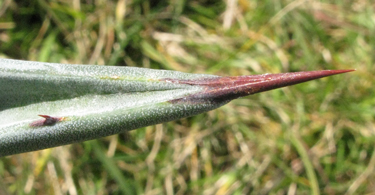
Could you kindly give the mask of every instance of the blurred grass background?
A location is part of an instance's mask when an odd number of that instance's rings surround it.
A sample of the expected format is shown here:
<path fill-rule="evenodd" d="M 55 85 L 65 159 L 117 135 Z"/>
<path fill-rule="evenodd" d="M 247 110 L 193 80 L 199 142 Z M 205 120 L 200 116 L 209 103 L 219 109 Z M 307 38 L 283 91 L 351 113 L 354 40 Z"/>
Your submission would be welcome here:
<path fill-rule="evenodd" d="M 375 4 L 370 0 L 295 0 L 180 0 L 159 1 L 151 0 L 42 0 L 30 1 L 0 0 L 0 57 L 5 58 L 64 63 L 133 66 L 229 76 L 330 69 L 356 69 L 356 72 L 331 77 L 238 99 L 214 111 L 178 121 L 152 126 L 97 140 L 1 158 L 0 165 L 0 194 L 169 194 L 373 194 L 375 190 L 375 145 L 374 98 Z"/>

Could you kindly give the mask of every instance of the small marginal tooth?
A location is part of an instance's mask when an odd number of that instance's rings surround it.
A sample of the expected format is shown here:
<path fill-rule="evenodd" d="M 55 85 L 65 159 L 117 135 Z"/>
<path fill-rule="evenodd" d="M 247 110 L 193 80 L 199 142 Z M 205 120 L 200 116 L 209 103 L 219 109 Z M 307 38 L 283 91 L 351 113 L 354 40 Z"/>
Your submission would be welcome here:
<path fill-rule="evenodd" d="M 47 115 L 37 115 L 44 118 L 42 119 L 40 119 L 33 122 L 28 125 L 31 127 L 37 127 L 46 126 L 50 126 L 54 125 L 58 122 L 65 120 L 65 117 L 54 117 Z"/>

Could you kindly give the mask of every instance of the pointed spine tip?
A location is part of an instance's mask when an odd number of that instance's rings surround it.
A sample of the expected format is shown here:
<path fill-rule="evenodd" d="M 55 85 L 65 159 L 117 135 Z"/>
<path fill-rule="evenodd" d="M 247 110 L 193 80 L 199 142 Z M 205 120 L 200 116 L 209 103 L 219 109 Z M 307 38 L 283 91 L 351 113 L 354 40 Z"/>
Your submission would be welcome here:
<path fill-rule="evenodd" d="M 340 74 L 349 72 L 356 71 L 356 69 L 346 69 L 344 70 L 329 70 L 313 71 L 310 72 L 325 72 L 329 73 L 328 76 L 331 75 Z"/>
<path fill-rule="evenodd" d="M 206 87 L 204 91 L 200 93 L 191 95 L 187 97 L 173 101 L 173 103 L 180 102 L 201 102 L 206 100 L 210 100 L 214 102 L 227 101 L 240 97 L 249 95 L 278 88 L 292 85 L 325 77 L 354 71 L 354 69 L 348 69 L 346 70 L 328 70 L 310 71 L 296 72 L 273 74 L 228 77 L 220 77 L 197 80 L 187 80 L 167 79 L 163 80 L 167 82 L 202 86 Z"/>

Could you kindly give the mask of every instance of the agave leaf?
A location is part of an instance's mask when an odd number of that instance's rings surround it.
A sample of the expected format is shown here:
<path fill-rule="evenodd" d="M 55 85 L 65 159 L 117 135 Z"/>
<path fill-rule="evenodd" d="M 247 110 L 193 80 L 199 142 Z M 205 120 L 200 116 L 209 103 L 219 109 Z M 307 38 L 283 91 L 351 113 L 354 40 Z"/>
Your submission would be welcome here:
<path fill-rule="evenodd" d="M 352 70 L 318 71 L 233 77 L 223 77 L 201 74 L 191 74 L 172 71 L 137 68 L 87 65 L 72 65 L 0 59 L 0 156 L 3 156 L 48 148 L 93 139 L 118 133 L 129 130 L 191 116 L 217 108 L 238 97 L 327 76 L 347 72 Z"/>

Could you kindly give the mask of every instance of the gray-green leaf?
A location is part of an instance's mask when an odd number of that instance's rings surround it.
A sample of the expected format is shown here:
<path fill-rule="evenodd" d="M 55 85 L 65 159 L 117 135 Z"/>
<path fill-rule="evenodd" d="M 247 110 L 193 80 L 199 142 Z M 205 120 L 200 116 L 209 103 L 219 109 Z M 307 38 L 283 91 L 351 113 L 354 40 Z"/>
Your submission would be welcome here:
<path fill-rule="evenodd" d="M 141 68 L 83 65 L 69 65 L 0 59 L 0 156 L 42 149 L 106 136 L 141 127 L 173 120 L 197 114 L 216 108 L 223 104 L 173 104 L 168 101 L 178 99 L 202 91 L 204 87 L 160 81 L 164 79 L 194 79 L 215 77 L 209 75 L 189 74 L 172 71 L 156 70 Z M 51 124 L 42 125 L 45 119 L 37 115 L 46 115 L 58 118 L 62 121 L 56 121 Z"/>

